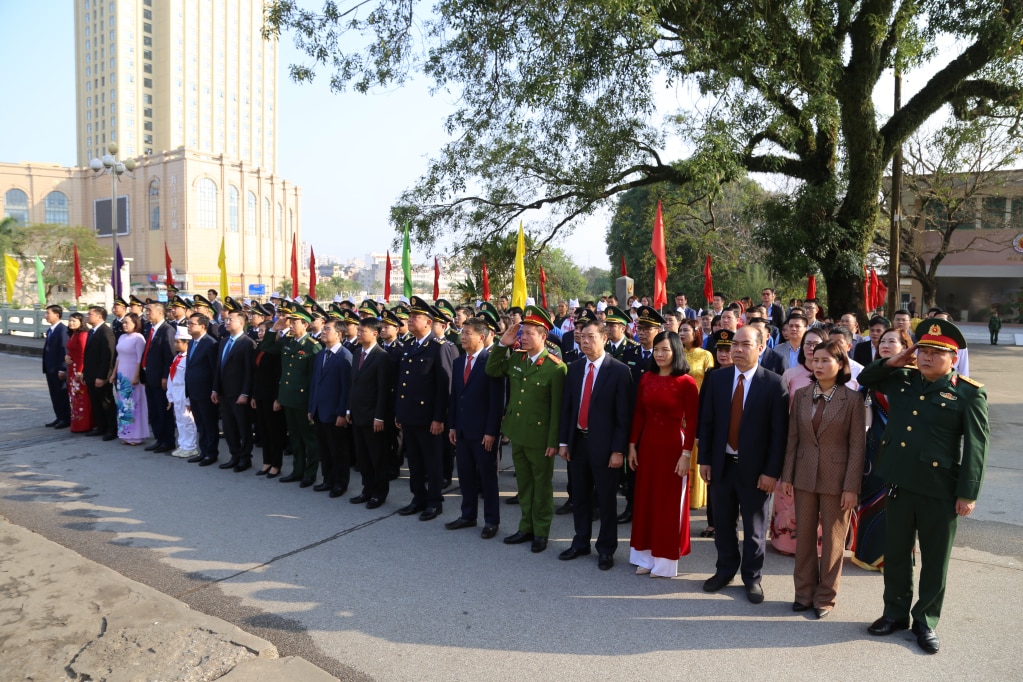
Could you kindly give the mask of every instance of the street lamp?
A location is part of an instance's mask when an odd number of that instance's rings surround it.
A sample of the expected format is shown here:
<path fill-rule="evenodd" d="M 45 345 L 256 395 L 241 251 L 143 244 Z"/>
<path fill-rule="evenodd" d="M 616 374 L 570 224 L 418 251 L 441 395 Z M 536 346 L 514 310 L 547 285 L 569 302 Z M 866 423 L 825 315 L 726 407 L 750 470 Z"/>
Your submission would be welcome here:
<path fill-rule="evenodd" d="M 107 144 L 107 153 L 101 158 L 94 158 L 90 161 L 89 168 L 97 175 L 110 174 L 112 183 L 111 210 L 113 269 L 115 273 L 111 283 L 115 285 L 113 295 L 118 296 L 121 282 L 121 273 L 117 263 L 118 243 L 117 238 L 118 226 L 117 221 L 116 184 L 120 176 L 127 173 L 129 177 L 136 166 L 135 160 L 130 158 L 124 161 L 117 160 L 118 145 L 114 142 Z"/>

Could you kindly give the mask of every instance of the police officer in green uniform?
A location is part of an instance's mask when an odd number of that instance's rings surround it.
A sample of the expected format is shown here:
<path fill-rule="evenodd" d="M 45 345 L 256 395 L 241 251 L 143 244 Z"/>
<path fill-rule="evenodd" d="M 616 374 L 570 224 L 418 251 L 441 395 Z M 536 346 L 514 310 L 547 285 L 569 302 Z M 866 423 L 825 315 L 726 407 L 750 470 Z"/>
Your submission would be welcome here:
<path fill-rule="evenodd" d="M 522 323 L 509 327 L 491 350 L 486 367 L 487 374 L 493 377 L 508 377 L 510 397 L 502 425 L 502 433 L 510 439 L 522 516 L 517 532 L 503 540 L 507 544 L 518 544 L 531 541 L 534 554 L 546 550 L 553 513 L 553 484 L 554 458 L 558 453 L 561 403 L 567 369 L 563 362 L 547 350 L 544 342 L 553 322 L 545 311 L 535 306 L 526 306 Z M 518 338 L 521 351 L 511 349 Z"/>
<path fill-rule="evenodd" d="M 939 651 L 939 640 L 934 630 L 939 620 L 945 590 L 947 569 L 959 518 L 972 513 L 981 488 L 989 442 L 989 429 L 986 392 L 979 383 L 954 371 L 958 351 L 967 347 L 961 331 L 951 322 L 933 318 L 924 320 L 916 329 L 917 343 L 896 356 L 875 361 L 862 370 L 858 378 L 860 385 L 883 392 L 889 400 L 889 419 L 881 443 L 877 472 L 887 483 L 884 589 L 884 614 L 867 629 L 871 635 L 883 636 L 910 627 L 909 616 L 913 616 L 912 629 L 922 650 L 932 654 Z M 910 609 L 913 592 L 913 550 L 917 538 L 920 546 L 920 576 L 917 602 Z"/>
<path fill-rule="evenodd" d="M 434 307 L 443 313 L 445 318 L 443 336 L 452 346 L 457 352 L 456 356 L 464 354 L 460 341 L 460 333 L 454 329 L 453 325 L 457 312 L 452 304 L 445 299 L 436 299 Z M 438 330 L 435 325 L 434 333 L 437 334 Z"/>
<path fill-rule="evenodd" d="M 607 306 L 605 313 L 605 321 L 608 338 L 604 351 L 617 360 L 621 360 L 628 349 L 638 347 L 638 343 L 628 337 L 627 328 L 631 320 L 631 316 L 618 306 Z"/>
<path fill-rule="evenodd" d="M 319 459 L 315 429 L 308 417 L 308 397 L 315 356 L 322 350 L 322 345 L 309 337 L 308 328 L 312 319 L 310 313 L 303 307 L 295 304 L 285 318 L 280 317 L 270 332 L 265 334 L 260 346 L 262 353 L 281 355 L 282 371 L 275 408 L 280 407 L 284 411 L 294 463 L 292 473 L 280 479 L 281 483 L 300 481 L 303 488 L 311 486 L 315 483 Z M 278 332 L 282 331 L 289 325 L 291 332 L 279 340 Z"/>

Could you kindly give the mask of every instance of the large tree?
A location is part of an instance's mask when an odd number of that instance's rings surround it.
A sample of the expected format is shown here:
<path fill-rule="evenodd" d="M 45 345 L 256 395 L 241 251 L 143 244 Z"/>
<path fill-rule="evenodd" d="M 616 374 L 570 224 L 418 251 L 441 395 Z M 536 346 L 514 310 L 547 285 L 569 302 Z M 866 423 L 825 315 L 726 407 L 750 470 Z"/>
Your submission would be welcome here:
<path fill-rule="evenodd" d="M 396 225 L 410 217 L 416 240 L 427 243 L 454 233 L 459 243 L 500 234 L 531 209 L 543 209 L 544 220 L 535 222 L 538 249 L 576 219 L 593 213 L 620 191 L 663 182 L 689 185 L 707 192 L 748 172 L 778 173 L 793 180 L 794 192 L 766 214 L 772 228 L 761 234 L 775 270 L 796 276 L 819 268 L 827 282 L 831 309 L 862 309 L 862 267 L 878 218 L 882 177 L 895 149 L 937 111 L 948 105 L 957 117 L 1019 116 L 1023 90 L 1019 56 L 1023 34 L 1023 5 L 1015 0 L 851 0 L 718 2 L 703 0 L 437 0 L 432 6 L 412 0 L 329 0 L 321 12 L 302 10 L 295 0 L 277 0 L 267 5 L 267 36 L 291 30 L 311 63 L 291 66 L 292 78 L 308 81 L 322 65 L 331 70 L 331 88 L 364 91 L 401 82 L 420 70 L 459 100 L 447 123 L 452 139 L 431 162 L 424 177 L 400 198 L 392 212 Z M 873 96 L 881 77 L 895 66 L 912 79 L 926 62 L 938 69 L 898 112 L 886 117 L 876 109 Z M 672 96 L 697 103 L 687 110 L 672 111 L 662 103 Z M 677 162 L 666 151 L 681 146 L 692 152 Z"/>
<path fill-rule="evenodd" d="M 0 223 L 0 238 L 3 242 L 3 251 L 16 256 L 22 261 L 22 273 L 35 273 L 32 264 L 38 255 L 44 264 L 43 278 L 46 284 L 46 299 L 51 302 L 71 302 L 74 295 L 74 250 L 77 245 L 83 283 L 88 288 L 92 288 L 109 279 L 111 258 L 109 251 L 98 243 L 95 231 L 89 228 L 54 224 L 36 224 Z"/>

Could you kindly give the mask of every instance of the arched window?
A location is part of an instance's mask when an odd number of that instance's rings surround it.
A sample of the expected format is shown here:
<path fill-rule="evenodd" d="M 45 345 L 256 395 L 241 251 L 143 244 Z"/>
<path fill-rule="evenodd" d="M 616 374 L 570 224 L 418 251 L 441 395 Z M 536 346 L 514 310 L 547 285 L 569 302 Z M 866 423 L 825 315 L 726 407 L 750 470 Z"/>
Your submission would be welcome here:
<path fill-rule="evenodd" d="M 28 197 L 26 193 L 19 189 L 12 189 L 5 192 L 4 207 L 4 213 L 5 217 L 11 217 L 21 224 L 28 224 Z"/>
<path fill-rule="evenodd" d="M 50 192 L 45 199 L 45 223 L 52 224 L 69 225 L 69 202 L 67 196 L 62 192 L 54 190 Z"/>
<path fill-rule="evenodd" d="M 229 221 L 228 226 L 229 231 L 234 232 L 239 232 L 239 214 L 240 206 L 239 191 L 235 186 L 231 185 L 228 191 L 228 217 Z"/>
<path fill-rule="evenodd" d="M 149 226 L 151 230 L 160 230 L 160 207 L 159 203 L 160 187 L 159 179 L 154 178 L 149 185 L 148 199 L 149 217 Z"/>
<path fill-rule="evenodd" d="M 217 225 L 216 214 L 217 216 L 217 188 L 215 183 L 212 179 L 206 178 L 202 178 L 197 181 L 198 201 L 198 224 L 201 229 L 216 229 Z"/>
<path fill-rule="evenodd" d="M 264 198 L 264 213 L 261 233 L 263 237 L 269 237 L 270 233 L 272 216 L 271 213 L 271 203 L 268 198 Z"/>
<path fill-rule="evenodd" d="M 276 236 L 277 240 L 281 240 L 283 237 L 283 210 L 281 204 L 277 203 L 276 220 Z"/>
<path fill-rule="evenodd" d="M 256 194 L 250 190 L 247 194 L 246 223 L 246 235 L 257 235 L 257 230 L 258 210 Z"/>

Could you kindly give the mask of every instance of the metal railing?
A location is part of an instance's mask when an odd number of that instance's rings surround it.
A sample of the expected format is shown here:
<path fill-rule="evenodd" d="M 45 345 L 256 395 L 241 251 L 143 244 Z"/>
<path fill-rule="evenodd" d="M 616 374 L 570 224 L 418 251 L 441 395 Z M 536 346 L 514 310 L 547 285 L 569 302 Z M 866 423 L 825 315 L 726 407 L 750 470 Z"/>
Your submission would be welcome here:
<path fill-rule="evenodd" d="M 17 334 L 21 336 L 27 336 L 31 338 L 43 338 L 48 327 L 44 317 L 45 310 L 36 304 L 30 308 L 14 309 L 5 304 L 0 304 L 0 334 L 5 335 Z M 77 311 L 76 306 L 64 310 L 63 318 L 66 322 L 70 313 Z"/>

